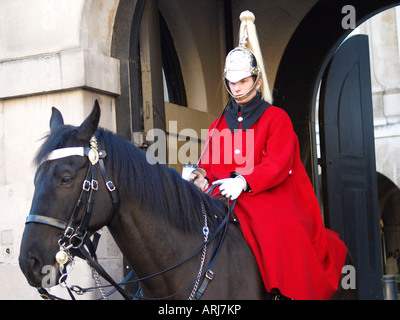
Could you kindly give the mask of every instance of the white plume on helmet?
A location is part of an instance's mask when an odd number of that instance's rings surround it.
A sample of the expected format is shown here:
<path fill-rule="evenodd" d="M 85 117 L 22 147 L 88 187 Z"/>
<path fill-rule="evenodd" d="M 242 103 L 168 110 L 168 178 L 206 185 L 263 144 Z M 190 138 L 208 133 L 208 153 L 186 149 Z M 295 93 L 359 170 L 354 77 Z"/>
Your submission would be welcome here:
<path fill-rule="evenodd" d="M 257 81 L 261 78 L 262 80 L 262 84 L 260 89 L 264 100 L 272 104 L 272 95 L 269 86 L 265 70 L 260 47 L 254 22 L 255 21 L 255 17 L 253 13 L 247 10 L 241 13 L 240 17 L 241 23 L 239 33 L 239 46 L 229 52 L 226 58 L 224 71 L 225 85 L 227 80 L 234 83 L 249 76 L 256 76 L 255 85 L 251 88 L 249 92 L 239 97 L 233 96 L 227 85 L 228 92 L 236 99 L 244 99 L 245 96 L 250 94 L 254 89 Z"/>

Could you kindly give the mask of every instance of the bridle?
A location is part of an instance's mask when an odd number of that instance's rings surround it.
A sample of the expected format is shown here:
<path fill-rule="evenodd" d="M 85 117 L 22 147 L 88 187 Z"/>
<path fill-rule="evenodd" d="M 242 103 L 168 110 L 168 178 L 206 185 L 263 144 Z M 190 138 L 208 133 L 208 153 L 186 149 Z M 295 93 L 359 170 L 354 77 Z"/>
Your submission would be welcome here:
<path fill-rule="evenodd" d="M 59 282 L 65 281 L 68 274 L 66 270 L 67 265 L 73 262 L 73 258 L 70 252 L 71 249 L 76 250 L 76 255 L 88 261 L 89 265 L 98 273 L 115 287 L 125 299 L 131 298 L 108 274 L 97 262 L 96 251 L 100 237 L 100 233 L 94 232 L 92 241 L 88 235 L 88 228 L 92 215 L 96 192 L 98 191 L 99 183 L 97 179 L 97 173 L 99 168 L 106 186 L 111 196 L 113 211 L 112 218 L 118 210 L 118 200 L 114 183 L 108 178 L 103 159 L 107 156 L 104 150 L 98 151 L 97 137 L 93 136 L 90 141 L 90 147 L 73 147 L 57 149 L 51 152 L 47 157 L 47 161 L 59 159 L 72 156 L 77 156 L 88 157 L 90 163 L 82 187 L 81 192 L 73 210 L 70 218 L 67 222 L 51 217 L 34 214 L 27 215 L 26 224 L 33 223 L 45 224 L 63 230 L 62 235 L 58 241 L 59 246 L 59 250 L 56 255 L 56 260 L 60 266 L 61 276 Z M 43 288 L 38 288 L 39 292 L 43 298 L 47 298 L 51 299 L 56 297 L 51 295 Z M 82 209 L 84 209 L 83 215 L 78 222 Z M 71 296 L 72 296 L 69 286 L 67 287 Z"/>
<path fill-rule="evenodd" d="M 122 285 L 131 282 L 140 282 L 157 276 L 174 269 L 188 261 L 202 250 L 200 267 L 195 281 L 180 291 L 165 298 L 173 297 L 193 286 L 189 299 L 200 299 L 214 275 L 213 269 L 216 258 L 220 250 L 228 228 L 230 217 L 236 202 L 228 203 L 228 214 L 222 218 L 216 217 L 218 225 L 210 237 L 207 222 L 207 216 L 202 202 L 201 204 L 204 220 L 203 232 L 204 238 L 203 244 L 190 256 L 176 265 L 146 277 L 129 281 L 133 274 L 132 270 L 121 283 L 116 283 L 112 278 L 97 261 L 96 250 L 101 235 L 97 231 L 93 232 L 92 240 L 88 235 L 88 228 L 92 215 L 95 196 L 99 186 L 97 178 L 97 173 L 100 169 L 104 182 L 111 196 L 113 211 L 112 218 L 117 213 L 119 204 L 114 183 L 108 177 L 103 160 L 107 155 L 104 150 L 98 150 L 97 138 L 93 136 L 90 141 L 90 147 L 73 147 L 57 149 L 51 152 L 45 160 L 53 160 L 73 156 L 88 157 L 90 162 L 80 195 L 68 222 L 51 217 L 34 214 L 27 215 L 26 224 L 33 223 L 45 224 L 63 230 L 62 235 L 58 241 L 59 249 L 56 255 L 56 260 L 59 264 L 61 273 L 59 284 L 63 283 L 72 299 L 74 299 L 73 292 L 80 294 L 90 291 L 95 288 L 88 288 L 84 289 L 78 286 L 67 286 L 65 281 L 69 273 L 66 269 L 68 264 L 74 262 L 70 250 L 75 250 L 75 255 L 86 260 L 93 270 L 107 281 L 127 300 L 134 298 L 145 299 L 123 289 Z M 214 239 L 218 239 L 215 244 L 205 272 L 203 268 L 208 244 Z M 38 290 L 42 298 L 54 300 L 59 298 L 48 293 L 46 289 L 39 287 Z M 215 185 L 207 191 L 212 196 L 215 189 L 219 185 Z M 102 287 L 94 277 L 97 285 L 105 299 L 106 296 L 101 289 Z M 79 222 L 81 209 L 85 210 Z M 201 286 L 199 280 L 204 276 Z"/>
<path fill-rule="evenodd" d="M 111 195 L 114 214 L 118 209 L 118 199 L 115 192 L 116 188 L 114 184 L 108 177 L 105 168 L 103 159 L 106 157 L 106 152 L 102 150 L 99 153 L 98 148 L 97 140 L 94 135 L 90 141 L 90 147 L 74 147 L 58 149 L 51 152 L 46 159 L 47 161 L 59 159 L 71 156 L 87 156 L 90 162 L 88 169 L 79 198 L 68 222 L 63 221 L 55 218 L 33 214 L 28 215 L 25 223 L 39 223 L 49 225 L 64 230 L 63 234 L 59 241 L 60 247 L 61 245 L 66 249 L 78 249 L 83 243 L 92 214 L 95 194 L 98 189 L 99 184 L 96 177 L 99 166 L 103 177 L 105 184 Z M 85 198 L 87 198 L 86 210 L 79 225 L 77 219 L 81 210 L 83 207 Z M 78 239 L 79 243 L 74 242 Z"/>

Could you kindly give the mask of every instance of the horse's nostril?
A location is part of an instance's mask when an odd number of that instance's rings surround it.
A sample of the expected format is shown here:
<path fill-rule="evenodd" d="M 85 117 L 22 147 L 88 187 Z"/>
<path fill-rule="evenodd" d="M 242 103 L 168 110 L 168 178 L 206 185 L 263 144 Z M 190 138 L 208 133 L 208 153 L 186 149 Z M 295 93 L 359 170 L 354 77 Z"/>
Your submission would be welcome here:
<path fill-rule="evenodd" d="M 28 255 L 26 256 L 20 256 L 19 261 L 20 267 L 22 271 L 26 277 L 28 281 L 31 286 L 37 287 L 42 285 L 43 273 L 42 267 L 43 269 L 43 267 L 41 259 L 38 256 L 34 255 Z"/>
<path fill-rule="evenodd" d="M 37 276 L 41 274 L 41 263 L 39 258 L 35 256 L 29 256 L 25 260 L 20 261 L 20 264 L 23 270 L 24 271 L 33 273 L 36 277 Z"/>
<path fill-rule="evenodd" d="M 40 267 L 40 263 L 38 259 L 34 257 L 32 257 L 28 259 L 30 267 L 31 267 L 31 271 L 32 270 L 36 273 L 38 273 Z"/>

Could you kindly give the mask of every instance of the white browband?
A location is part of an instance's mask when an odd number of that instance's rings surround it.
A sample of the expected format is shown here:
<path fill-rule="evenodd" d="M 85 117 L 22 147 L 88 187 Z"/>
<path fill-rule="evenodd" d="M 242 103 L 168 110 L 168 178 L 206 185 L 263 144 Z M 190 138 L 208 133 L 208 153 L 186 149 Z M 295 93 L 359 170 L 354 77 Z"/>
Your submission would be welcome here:
<path fill-rule="evenodd" d="M 47 160 L 54 160 L 72 156 L 80 156 L 82 157 L 87 156 L 90 162 L 94 165 L 99 161 L 100 157 L 105 159 L 106 153 L 104 150 L 98 151 L 98 145 L 97 140 L 94 135 L 90 140 L 90 147 L 84 148 L 86 147 L 70 147 L 57 149 L 53 151 L 48 155 Z"/>
<path fill-rule="evenodd" d="M 83 147 L 69 147 L 67 148 L 63 148 L 57 149 L 53 151 L 48 155 L 47 160 L 54 160 L 71 156 L 85 156 L 85 148 Z"/>

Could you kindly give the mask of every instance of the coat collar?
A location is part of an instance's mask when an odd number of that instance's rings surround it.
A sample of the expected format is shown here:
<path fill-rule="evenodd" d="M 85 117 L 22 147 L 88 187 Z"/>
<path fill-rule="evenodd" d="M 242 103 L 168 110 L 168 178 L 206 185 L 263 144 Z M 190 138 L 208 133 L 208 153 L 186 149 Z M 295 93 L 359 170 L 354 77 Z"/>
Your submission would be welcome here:
<path fill-rule="evenodd" d="M 270 105 L 270 104 L 263 100 L 260 94 L 257 94 L 253 99 L 246 104 L 239 106 L 232 98 L 231 101 L 227 106 L 227 110 L 225 114 L 225 118 L 228 126 L 231 131 L 234 132 L 239 129 L 240 121 L 241 120 L 241 127 L 244 131 L 250 128 L 260 117 L 264 112 Z M 241 117 L 242 119 L 238 119 Z"/>

